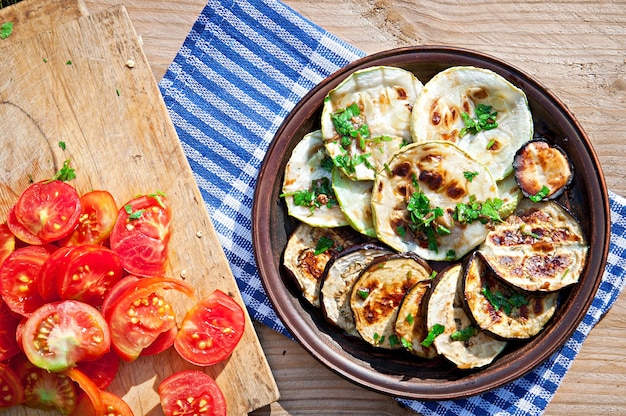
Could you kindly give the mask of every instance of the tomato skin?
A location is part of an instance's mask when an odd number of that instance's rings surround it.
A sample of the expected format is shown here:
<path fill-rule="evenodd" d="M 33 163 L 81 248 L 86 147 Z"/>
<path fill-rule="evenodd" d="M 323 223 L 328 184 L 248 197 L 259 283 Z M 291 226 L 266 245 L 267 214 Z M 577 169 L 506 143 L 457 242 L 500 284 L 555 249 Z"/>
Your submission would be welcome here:
<path fill-rule="evenodd" d="M 114 198 L 109 191 L 101 190 L 95 190 L 83 194 L 79 199 L 81 207 L 81 213 L 76 227 L 72 233 L 60 243 L 61 245 L 68 246 L 91 245 L 99 245 L 104 243 L 108 238 L 113 228 L 117 215 L 118 209 Z"/>
<path fill-rule="evenodd" d="M 120 397 L 112 393 L 102 389 L 100 392 L 101 399 L 105 409 L 105 413 L 101 414 L 97 414 L 89 398 L 85 395 L 80 396 L 78 400 L 77 406 L 73 415 L 76 416 L 100 416 L 104 415 L 127 416 L 135 416 L 129 405 Z"/>
<path fill-rule="evenodd" d="M 63 272 L 56 277 L 56 291 L 62 300 L 70 299 L 78 300 L 94 306 L 100 306 L 106 294 L 116 282 L 121 279 L 123 272 L 119 256 L 111 250 L 103 246 L 97 245 L 81 245 L 73 248 L 67 255 Z"/>
<path fill-rule="evenodd" d="M 162 195 L 144 195 L 130 201 L 119 210 L 116 222 L 110 236 L 110 243 L 111 249 L 119 254 L 124 268 L 130 274 L 145 277 L 164 275 L 167 258 L 167 249 L 171 233 L 171 220 L 172 214 L 168 199 Z"/>
<path fill-rule="evenodd" d="M 10 230 L 7 224 L 0 224 L 0 267 L 4 261 L 15 249 L 15 236 Z"/>
<path fill-rule="evenodd" d="M 160 353 L 166 350 L 172 346 L 178 332 L 178 328 L 174 325 L 169 331 L 163 332 L 148 346 L 142 350 L 140 355 L 145 356 L 155 355 Z"/>
<path fill-rule="evenodd" d="M 94 360 L 103 356 L 110 348 L 111 340 L 109 328 L 104 318 L 98 310 L 88 304 L 71 300 L 67 300 L 46 304 L 35 311 L 25 322 L 22 333 L 22 347 L 27 358 L 36 366 L 54 372 L 62 371 L 72 367 L 82 360 Z"/>
<path fill-rule="evenodd" d="M 41 297 L 47 302 L 62 300 L 57 291 L 57 276 L 61 274 L 65 271 L 69 255 L 73 248 L 74 247 L 61 247 L 49 256 L 44 263 L 36 280 L 36 284 L 37 290 Z"/>
<path fill-rule="evenodd" d="M 41 269 L 45 261 L 56 248 L 49 246 L 25 246 L 17 249 L 7 257 L 0 269 L 0 281 L 3 299 L 11 310 L 23 316 L 29 316 L 36 309 L 44 304 L 45 300 L 41 297 L 37 288 L 36 283 Z"/>
<path fill-rule="evenodd" d="M 233 351 L 243 336 L 245 325 L 245 315 L 241 306 L 221 290 L 216 290 L 199 302 L 186 313 L 173 346 L 181 357 L 193 364 L 204 366 L 212 365 L 226 359 Z"/>
<path fill-rule="evenodd" d="M 78 362 L 76 368 L 78 369 L 92 380 L 97 387 L 102 390 L 108 387 L 114 379 L 120 364 L 120 359 L 114 352 L 110 351 L 96 360 L 84 361 Z"/>
<path fill-rule="evenodd" d="M 45 243 L 56 241 L 69 235 L 74 229 L 78 221 L 81 210 L 79 196 L 74 187 L 60 180 L 46 180 L 32 184 L 23 191 L 15 205 L 14 211 L 16 219 L 25 229 Z"/>
<path fill-rule="evenodd" d="M 204 416 L 225 416 L 227 409 L 226 401 L 221 390 L 215 381 L 209 376 L 201 371 L 193 370 L 186 370 L 172 375 L 163 380 L 158 387 L 158 392 L 163 412 L 167 416 L 178 414 L 185 415 L 200 414 Z M 195 400 L 186 400 L 191 397 Z M 204 404 L 201 408 L 201 403 Z"/>
<path fill-rule="evenodd" d="M 78 384 L 80 388 L 89 398 L 94 409 L 96 415 L 105 415 L 105 410 L 104 404 L 102 401 L 101 391 L 91 379 L 81 371 L 76 368 L 71 368 L 63 371 L 63 374 Z"/>
<path fill-rule="evenodd" d="M 16 338 L 16 336 L 22 317 L 13 313 L 4 302 L 0 298 L 0 361 L 5 361 L 18 354 L 21 350 L 20 346 Z"/>
<path fill-rule="evenodd" d="M 24 389 L 17 374 L 6 364 L 0 362 L 0 390 L 3 394 L 0 394 L 0 409 L 5 409 L 20 404 L 24 401 Z"/>
<path fill-rule="evenodd" d="M 111 347 L 124 361 L 133 361 L 141 354 L 142 350 L 150 345 L 163 333 L 168 331 L 176 324 L 174 312 L 168 302 L 156 293 L 165 290 L 175 290 L 192 298 L 194 290 L 190 285 L 180 280 L 161 277 L 147 277 L 139 279 L 131 284 L 127 284 L 120 293 L 114 287 L 114 301 L 104 301 L 107 306 L 104 310 L 104 315 L 109 325 L 111 333 Z"/>
<path fill-rule="evenodd" d="M 7 216 L 7 226 L 11 232 L 16 238 L 25 243 L 33 245 L 42 245 L 43 241 L 24 227 L 17 219 L 15 212 L 15 204 L 10 209 Z"/>

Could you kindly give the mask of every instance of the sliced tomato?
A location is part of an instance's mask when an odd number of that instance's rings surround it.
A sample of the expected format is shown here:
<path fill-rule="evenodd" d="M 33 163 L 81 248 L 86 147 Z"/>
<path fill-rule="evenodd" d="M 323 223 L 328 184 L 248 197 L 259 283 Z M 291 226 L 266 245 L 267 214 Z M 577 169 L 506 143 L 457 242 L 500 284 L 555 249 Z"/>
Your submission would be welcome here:
<path fill-rule="evenodd" d="M 7 224 L 3 223 L 4 224 L 0 224 L 0 267 L 4 261 L 15 249 L 15 236 L 10 230 Z"/>
<path fill-rule="evenodd" d="M 159 276 L 164 274 L 167 257 L 167 248 L 171 232 L 171 208 L 165 195 L 156 194 L 148 196 L 141 196 L 130 201 L 119 210 L 116 222 L 110 236 L 111 249 L 120 255 L 122 266 L 131 274 L 139 276 Z"/>
<path fill-rule="evenodd" d="M 188 370 L 173 374 L 161 382 L 158 387 L 158 392 L 164 415 L 190 415 L 223 416 L 227 414 L 227 408 L 225 399 L 223 393 L 215 381 L 208 375 L 200 371 L 194 370 Z"/>
<path fill-rule="evenodd" d="M 23 404 L 28 407 L 45 410 L 56 410 L 65 415 L 71 414 L 75 408 L 77 397 L 77 393 L 75 385 L 68 377 L 62 374 L 52 372 L 36 367 L 24 357 L 20 355 L 21 359 L 15 364 L 15 371 L 19 378 L 24 389 L 24 400 Z"/>
<path fill-rule="evenodd" d="M 70 300 L 46 304 L 38 309 L 29 317 L 24 325 L 22 335 L 22 347 L 27 358 L 36 366 L 50 371 L 61 371 L 73 367 L 79 362 L 85 360 L 94 360 L 99 358 L 109 351 L 111 340 L 108 325 L 99 311 L 86 303 Z"/>
<path fill-rule="evenodd" d="M 103 246 L 97 245 L 81 245 L 73 248 L 67 255 L 64 272 L 56 277 L 56 290 L 61 299 L 69 299 L 78 300 L 94 306 L 101 306 L 105 295 L 122 276 L 123 272 L 119 256 L 111 250 Z"/>
<path fill-rule="evenodd" d="M 89 377 L 81 371 L 76 368 L 71 368 L 63 371 L 63 374 L 78 384 L 80 388 L 87 396 L 90 400 L 91 404 L 93 407 L 96 415 L 105 415 L 105 409 L 104 404 L 102 401 L 101 391 Z"/>
<path fill-rule="evenodd" d="M 54 250 L 55 248 L 47 246 L 29 246 L 18 248 L 5 260 L 0 269 L 0 281 L 3 299 L 11 310 L 24 316 L 28 316 L 36 309 L 44 304 L 45 300 L 41 297 L 37 288 L 36 283 L 42 267 L 44 263 Z"/>
<path fill-rule="evenodd" d="M 24 389 L 17 374 L 5 363 L 0 363 L 0 409 L 5 409 L 20 404 L 24 401 Z"/>
<path fill-rule="evenodd" d="M 69 246 L 90 245 L 98 245 L 104 243 L 111 233 L 117 217 L 118 208 L 114 199 L 110 192 L 103 190 L 96 190 L 85 193 L 80 197 L 81 213 L 76 227 L 72 233 L 60 243 L 63 245 Z"/>
<path fill-rule="evenodd" d="M 136 282 L 115 295 L 115 300 L 108 303 L 104 313 L 111 331 L 111 345 L 114 351 L 125 361 L 132 361 L 138 357 L 144 349 L 153 343 L 161 334 L 170 330 L 176 323 L 175 312 L 171 306 L 159 293 L 164 290 L 175 290 L 191 297 L 194 291 L 190 285 L 180 280 L 160 277 L 147 277 L 136 280 Z"/>
<path fill-rule="evenodd" d="M 36 280 L 36 285 L 38 292 L 43 299 L 48 302 L 62 300 L 57 291 L 57 276 L 62 275 L 65 271 L 69 255 L 69 254 L 75 247 L 61 247 L 50 255 L 43 264 L 38 277 Z"/>
<path fill-rule="evenodd" d="M 101 357 L 95 360 L 87 361 L 82 361 L 77 364 L 77 368 L 91 379 L 95 383 L 98 388 L 102 390 L 108 387 L 115 377 L 120 365 L 120 359 L 114 352 L 110 351 L 105 354 Z"/>
<path fill-rule="evenodd" d="M 129 405 L 120 397 L 115 394 L 102 389 L 100 392 L 101 399 L 104 406 L 105 412 L 101 414 L 96 413 L 96 411 L 87 395 L 82 395 L 79 397 L 76 409 L 73 415 L 78 416 L 135 416 Z"/>
<path fill-rule="evenodd" d="M 16 238 L 25 243 L 33 245 L 39 245 L 43 244 L 42 240 L 24 227 L 17 219 L 15 212 L 15 204 L 10 209 L 7 216 L 7 226 L 11 232 Z"/>
<path fill-rule="evenodd" d="M 21 350 L 16 338 L 16 334 L 22 317 L 15 314 L 8 308 L 4 302 L 0 298 L 0 361 L 4 361 L 18 354 Z"/>
<path fill-rule="evenodd" d="M 173 346 L 183 358 L 193 364 L 204 366 L 215 364 L 226 359 L 232 352 L 242 337 L 245 326 L 245 317 L 244 312 L 240 305 L 229 296 L 220 290 L 215 290 L 206 298 L 202 300 L 189 310 L 184 318 Z"/>
<path fill-rule="evenodd" d="M 107 317 L 112 305 L 115 305 L 120 296 L 126 289 L 130 287 L 134 287 L 140 279 L 139 277 L 132 275 L 127 275 L 114 284 L 113 286 L 106 294 L 101 307 L 101 310 L 104 316 Z"/>
<path fill-rule="evenodd" d="M 81 211 L 80 201 L 78 193 L 74 187 L 60 180 L 46 180 L 32 184 L 22 192 L 15 206 L 15 216 L 18 222 L 24 226 L 26 230 L 37 237 L 44 243 L 56 241 L 69 235 L 77 225 Z"/>
<path fill-rule="evenodd" d="M 172 346 L 176 337 L 178 332 L 178 327 L 174 326 L 169 330 L 162 333 L 148 346 L 142 350 L 141 355 L 144 356 L 155 355 L 160 353 L 166 350 Z"/>

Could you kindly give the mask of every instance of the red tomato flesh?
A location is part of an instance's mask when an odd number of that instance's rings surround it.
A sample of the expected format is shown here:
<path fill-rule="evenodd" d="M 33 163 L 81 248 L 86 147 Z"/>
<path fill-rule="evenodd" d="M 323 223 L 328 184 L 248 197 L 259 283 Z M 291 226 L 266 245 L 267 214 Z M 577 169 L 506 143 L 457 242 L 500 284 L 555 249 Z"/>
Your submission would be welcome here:
<path fill-rule="evenodd" d="M 194 415 L 217 416 L 225 416 L 227 408 L 225 399 L 221 390 L 215 381 L 209 376 L 201 371 L 193 370 L 188 370 L 173 374 L 161 382 L 158 388 L 159 395 L 162 408 L 165 415 Z"/>
<path fill-rule="evenodd" d="M 46 260 L 42 266 L 39 274 L 36 280 L 36 286 L 39 294 L 45 301 L 50 302 L 61 300 L 61 299 L 57 291 L 57 276 L 58 276 L 64 273 L 70 252 L 73 250 L 73 247 L 62 247 L 52 253 Z"/>
<path fill-rule="evenodd" d="M 4 261 L 15 249 L 15 236 L 10 230 L 7 224 L 0 224 L 0 267 Z"/>
<path fill-rule="evenodd" d="M 8 408 L 20 404 L 24 401 L 24 389 L 16 373 L 7 365 L 3 363 L 0 363 L 0 393 L 0 409 Z"/>
<path fill-rule="evenodd" d="M 118 208 L 112 195 L 108 191 L 102 190 L 96 190 L 85 193 L 80 197 L 81 213 L 76 227 L 70 236 L 62 241 L 62 245 L 70 246 L 89 245 L 98 245 L 104 243 L 109 236 L 114 226 L 117 215 Z"/>
<path fill-rule="evenodd" d="M 21 350 L 16 338 L 16 334 L 22 317 L 16 314 L 9 309 L 4 302 L 0 298 L 0 361 L 4 361 L 18 354 Z"/>
<path fill-rule="evenodd" d="M 95 360 L 77 362 L 77 368 L 91 379 L 99 389 L 106 389 L 111 383 L 116 375 L 120 365 L 120 359 L 114 352 L 110 351 L 101 357 Z"/>
<path fill-rule="evenodd" d="M 204 366 L 212 365 L 224 360 L 231 354 L 243 335 L 245 324 L 245 317 L 244 312 L 240 305 L 229 296 L 220 290 L 216 290 L 206 298 L 202 300 L 189 310 L 184 318 L 174 343 L 175 348 L 181 357 L 193 364 Z"/>
<path fill-rule="evenodd" d="M 62 371 L 75 366 L 79 362 L 85 360 L 94 360 L 99 358 L 109 351 L 111 340 L 108 325 L 99 311 L 90 305 L 77 301 L 67 300 L 46 304 L 38 309 L 29 317 L 24 325 L 22 333 L 22 346 L 27 359 L 36 366 L 51 371 Z"/>

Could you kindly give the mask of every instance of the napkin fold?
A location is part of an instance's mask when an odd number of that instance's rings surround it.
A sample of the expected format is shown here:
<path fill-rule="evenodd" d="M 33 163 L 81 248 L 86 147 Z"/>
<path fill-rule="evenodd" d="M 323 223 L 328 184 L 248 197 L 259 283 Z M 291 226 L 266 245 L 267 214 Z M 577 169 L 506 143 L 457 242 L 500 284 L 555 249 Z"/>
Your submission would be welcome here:
<path fill-rule="evenodd" d="M 276 0 L 210 0 L 198 18 L 159 86 L 189 162 L 246 305 L 252 318 L 286 335 L 290 335 L 270 304 L 258 275 L 252 247 L 251 212 L 256 178 L 268 146 L 283 120 L 301 98 L 326 77 L 364 54 Z M 465 399 L 446 401 L 424 401 L 397 399 L 403 404 L 424 415 L 528 415 L 541 414 L 553 396 L 590 331 L 618 297 L 625 283 L 626 255 L 626 199 L 610 191 L 612 232 L 607 266 L 597 294 L 588 312 L 570 339 L 544 363 L 523 377 L 492 391 Z"/>

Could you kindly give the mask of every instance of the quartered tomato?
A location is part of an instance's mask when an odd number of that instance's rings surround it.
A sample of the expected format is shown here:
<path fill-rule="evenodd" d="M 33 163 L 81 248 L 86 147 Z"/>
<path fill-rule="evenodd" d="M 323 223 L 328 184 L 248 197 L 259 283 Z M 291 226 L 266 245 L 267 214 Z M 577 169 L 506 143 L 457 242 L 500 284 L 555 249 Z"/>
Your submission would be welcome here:
<path fill-rule="evenodd" d="M 15 247 L 15 237 L 8 227 L 9 226 L 6 223 L 0 224 L 0 267 L 5 259 L 14 251 Z"/>
<path fill-rule="evenodd" d="M 46 304 L 33 312 L 24 325 L 22 335 L 22 347 L 27 358 L 36 366 L 51 371 L 61 371 L 73 367 L 80 361 L 97 359 L 109 351 L 111 339 L 109 329 L 106 322 L 100 312 L 92 306 L 81 302 L 70 300 Z"/>
<path fill-rule="evenodd" d="M 105 409 L 102 400 L 101 391 L 91 379 L 81 371 L 76 368 L 71 368 L 64 371 L 62 374 L 66 376 L 78 384 L 80 388 L 87 396 L 90 400 L 91 404 L 93 407 L 96 415 L 105 415 Z"/>
<path fill-rule="evenodd" d="M 102 190 L 95 190 L 85 193 L 80 197 L 81 213 L 76 228 L 71 234 L 60 243 L 67 246 L 90 245 L 99 245 L 106 241 L 112 231 L 117 215 L 118 209 L 113 196 L 108 191 Z"/>
<path fill-rule="evenodd" d="M 159 293 L 164 290 L 175 290 L 191 297 L 194 291 L 193 287 L 180 280 L 158 277 L 145 277 L 137 280 L 123 290 L 112 289 L 114 299 L 110 301 L 105 299 L 103 311 L 111 331 L 111 345 L 114 351 L 125 361 L 132 361 L 136 358 L 163 333 L 171 330 L 176 323 L 175 313 L 171 306 Z M 126 285 L 126 279 L 120 283 Z"/>
<path fill-rule="evenodd" d="M 186 360 L 193 364 L 205 366 L 214 364 L 225 359 L 231 354 L 243 335 L 245 324 L 245 316 L 241 306 L 229 296 L 220 290 L 215 291 L 192 307 L 187 313 L 182 323 L 175 341 L 174 346 L 178 353 Z"/>
<path fill-rule="evenodd" d="M 73 249 L 73 247 L 61 247 L 52 253 L 45 261 L 41 268 L 39 275 L 36 280 L 36 285 L 38 292 L 43 299 L 48 302 L 57 301 L 61 299 L 57 291 L 57 277 L 65 272 L 66 266 L 68 260 L 69 254 Z"/>
<path fill-rule="evenodd" d="M 171 210 L 167 198 L 161 194 L 154 194 L 146 196 L 141 196 L 130 201 L 119 210 L 116 222 L 110 236 L 110 245 L 113 251 L 117 252 L 121 258 L 122 266 L 131 274 L 139 276 L 159 276 L 164 274 L 167 257 L 167 246 L 170 238 L 171 228 Z"/>
<path fill-rule="evenodd" d="M 81 301 L 94 306 L 101 306 L 105 295 L 117 281 L 121 279 L 123 272 L 119 256 L 111 250 L 103 246 L 97 245 L 82 245 L 73 248 L 67 255 L 63 272 L 56 277 L 56 291 L 61 299 L 72 299 Z"/>
<path fill-rule="evenodd" d="M 18 354 L 21 350 L 16 338 L 16 334 L 22 317 L 17 315 L 8 308 L 4 302 L 0 299 L 0 361 L 4 361 Z"/>
<path fill-rule="evenodd" d="M 65 237 L 71 233 L 77 225 L 81 211 L 79 196 L 74 187 L 60 180 L 46 180 L 31 184 L 28 188 L 23 191 L 14 207 L 14 213 L 17 220 L 25 229 L 44 243 L 55 241 Z"/>
<path fill-rule="evenodd" d="M 194 370 L 187 370 L 172 375 L 161 382 L 158 388 L 158 392 L 164 415 L 193 415 L 222 416 L 227 414 L 226 402 L 222 392 L 216 382 L 208 375 L 200 371 Z"/>
<path fill-rule="evenodd" d="M 0 409 L 8 408 L 20 404 L 24 401 L 24 389 L 16 373 L 7 365 L 3 363 L 0 363 Z"/>
<path fill-rule="evenodd" d="M 34 310 L 43 305 L 45 301 L 40 295 L 36 285 L 36 281 L 43 265 L 55 248 L 47 246 L 29 246 L 18 248 L 5 260 L 0 269 L 0 281 L 3 299 L 11 310 L 24 316 L 29 316 Z"/>
<path fill-rule="evenodd" d="M 171 329 L 166 332 L 161 333 L 150 345 L 142 350 L 141 355 L 144 356 L 155 355 L 160 353 L 166 350 L 172 346 L 176 337 L 178 332 L 178 328 L 174 325 Z"/>

